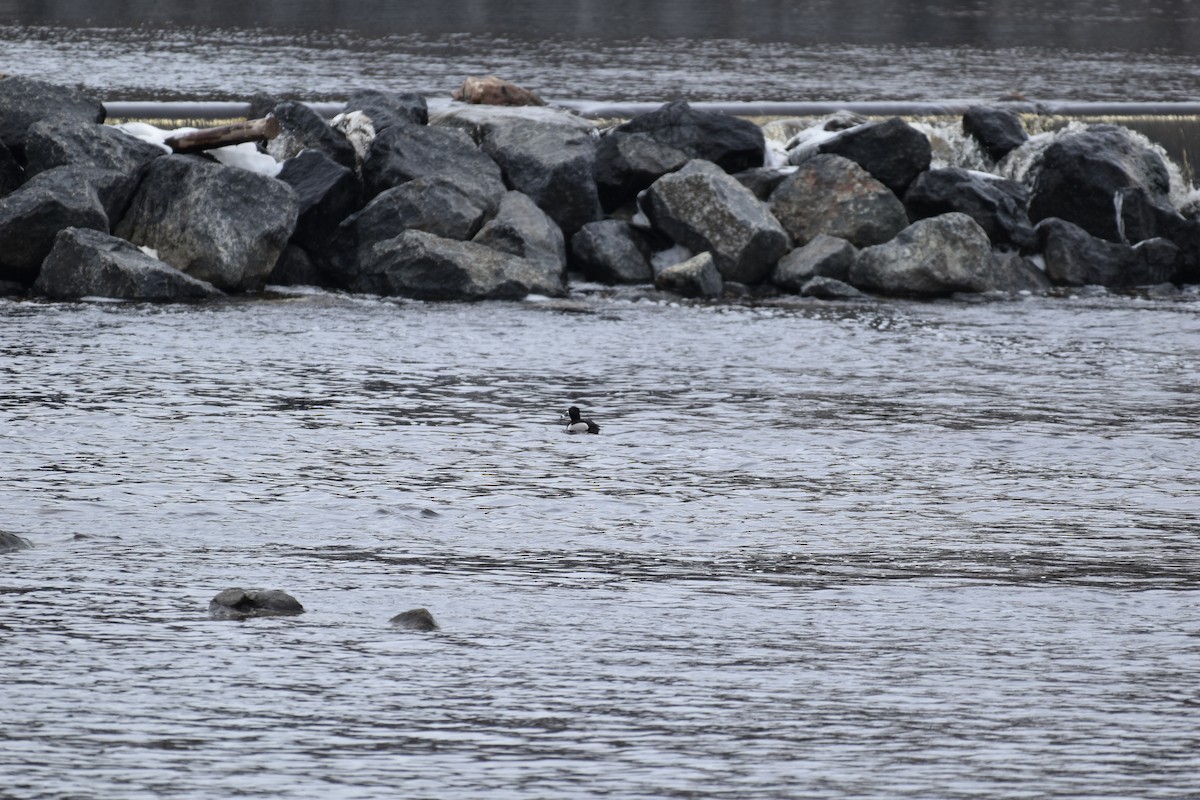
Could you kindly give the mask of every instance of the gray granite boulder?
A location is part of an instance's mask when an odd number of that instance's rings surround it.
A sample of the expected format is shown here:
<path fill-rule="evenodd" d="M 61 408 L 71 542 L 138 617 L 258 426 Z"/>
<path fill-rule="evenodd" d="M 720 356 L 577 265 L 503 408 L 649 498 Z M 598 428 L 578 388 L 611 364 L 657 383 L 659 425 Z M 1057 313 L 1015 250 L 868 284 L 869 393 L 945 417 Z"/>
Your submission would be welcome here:
<path fill-rule="evenodd" d="M 102 123 L 107 116 L 102 102 L 75 89 L 22 77 L 7 77 L 0 79 L 0 142 L 20 158 L 23 154 L 27 129 L 37 121 L 47 119 L 68 119 L 91 123 Z"/>
<path fill-rule="evenodd" d="M 989 290 L 1015 294 L 1021 293 L 1044 294 L 1051 290 L 1053 285 L 1046 273 L 1026 257 L 1014 252 L 994 252 L 992 273 Z"/>
<path fill-rule="evenodd" d="M 229 620 L 241 620 L 258 617 L 295 616 L 304 613 L 305 609 L 295 598 L 282 590 L 246 590 L 239 588 L 230 588 L 218 593 L 209 603 L 209 613 L 214 619 Z"/>
<path fill-rule="evenodd" d="M 982 175 L 958 168 L 933 169 L 922 173 L 912 182 L 904 197 L 904 205 L 910 219 L 914 221 L 954 211 L 965 213 L 979 223 L 995 245 L 1029 251 L 1037 247 L 1037 238 L 1028 215 L 1029 194 L 1025 187 L 1016 182 Z"/>
<path fill-rule="evenodd" d="M 432 614 L 425 608 L 418 608 L 399 613 L 391 618 L 390 623 L 399 629 L 406 630 L 424 632 L 437 631 L 439 627 Z"/>
<path fill-rule="evenodd" d="M 958 292 L 981 292 L 991 289 L 992 253 L 986 233 L 975 221 L 965 214 L 955 212 L 915 222 L 889 242 L 861 249 L 850 270 L 850 283 L 858 288 L 885 294 L 920 296 L 948 295 Z"/>
<path fill-rule="evenodd" d="M 288 184 L 270 177 L 191 156 L 170 155 L 152 161 L 128 211 L 115 230 L 117 235 L 138 245 L 153 248 L 163 261 L 224 291 L 239 291 L 258 287 L 270 273 L 296 227 L 299 209 L 297 194 Z"/>
<path fill-rule="evenodd" d="M 0 553 L 4 553 L 33 548 L 32 544 L 26 539 L 14 533 L 6 531 L 0 530 Z"/>
<path fill-rule="evenodd" d="M 1055 284 L 1070 286 L 1098 285 L 1109 287 L 1121 287 L 1157 284 L 1174 279 L 1182 260 L 1178 247 L 1164 239 L 1150 239 L 1133 246 L 1112 242 L 1093 236 L 1079 226 L 1063 220 L 1051 218 L 1041 222 L 1037 227 L 1047 277 Z"/>
<path fill-rule="evenodd" d="M 655 278 L 655 287 L 661 290 L 673 292 L 688 297 L 699 297 L 710 298 L 723 296 L 724 290 L 724 282 L 711 253 L 703 252 L 683 262 L 669 266 L 659 271 Z"/>
<path fill-rule="evenodd" d="M 866 124 L 852 128 L 821 144 L 817 149 L 818 153 L 838 155 L 856 162 L 875 178 L 901 198 L 915 177 L 930 167 L 932 159 L 932 146 L 925 135 L 899 118 L 893 118 L 886 121 Z"/>
<path fill-rule="evenodd" d="M 1018 115 L 1006 109 L 984 106 L 973 106 L 964 113 L 962 120 L 963 132 L 975 139 L 991 160 L 999 161 L 1010 152 L 1024 144 L 1029 138 Z"/>
<path fill-rule="evenodd" d="M 302 103 L 291 101 L 284 101 L 273 107 L 272 114 L 279 123 L 279 134 L 265 143 L 265 151 L 280 162 L 293 158 L 306 150 L 317 150 L 328 156 L 337 163 L 351 169 L 355 169 L 357 157 L 354 148 L 342 132 L 330 126 L 323 117 L 310 107 Z"/>
<path fill-rule="evenodd" d="M 394 93 L 371 89 L 363 89 L 353 92 L 344 105 L 343 113 L 362 112 L 370 119 L 374 128 L 377 133 L 396 125 L 410 124 L 425 125 L 429 121 L 427 102 L 422 95 L 415 93 Z"/>
<path fill-rule="evenodd" d="M 718 166 L 708 161 L 694 160 L 678 171 L 662 177 L 651 186 L 640 201 L 647 217 L 654 227 L 693 252 L 709 251 L 723 279 L 749 284 L 758 283 L 766 278 L 775 264 L 790 248 L 790 240 L 784 229 L 763 203 L 748 189 Z"/>
<path fill-rule="evenodd" d="M 466 132 L 452 128 L 412 125 L 394 125 L 377 134 L 372 141 L 362 167 L 365 195 L 369 199 L 388 189 L 420 177 L 438 175 L 490 183 L 498 194 L 505 190 L 501 169 L 491 157 L 481 151 Z"/>
<path fill-rule="evenodd" d="M 896 195 L 855 162 L 836 155 L 815 155 L 801 161 L 794 172 L 778 185 L 770 197 L 769 208 L 797 245 L 804 245 L 820 234 L 841 238 L 860 248 L 882 243 L 892 238 L 910 224 L 903 204 Z"/>
<path fill-rule="evenodd" d="M 361 184 L 354 170 L 337 162 L 325 152 L 318 150 L 306 150 L 283 163 L 277 178 L 291 186 L 296 191 L 299 213 L 292 240 L 307 249 L 318 250 L 326 244 L 342 222 L 361 208 L 362 200 Z"/>
<path fill-rule="evenodd" d="M 473 238 L 475 242 L 499 251 L 522 257 L 549 271 L 565 272 L 567 262 L 566 248 L 562 229 L 530 197 L 518 191 L 510 191 L 503 197 L 496 215 L 485 224 Z"/>
<path fill-rule="evenodd" d="M 815 277 L 825 277 L 844 282 L 848 279 L 850 268 L 859 249 L 846 240 L 824 234 L 819 234 L 806 244 L 792 251 L 779 260 L 771 276 L 771 282 L 782 289 L 798 292 Z"/>
<path fill-rule="evenodd" d="M 475 243 L 452 240 L 421 231 L 410 230 L 392 239 L 376 243 L 362 250 L 354 271 L 349 277 L 348 286 L 351 290 L 388 296 L 395 295 L 427 300 L 460 300 L 519 299 L 531 294 L 562 296 L 566 292 L 561 271 L 551 270 L 525 259 Z"/>
<path fill-rule="evenodd" d="M 163 148 L 131 136 L 112 126 L 77 120 L 57 118 L 39 121 L 30 126 L 27 133 L 25 150 L 27 175 L 33 175 L 57 167 L 70 165 L 106 169 L 137 175 L 151 161 L 166 154 Z"/>
<path fill-rule="evenodd" d="M 277 260 L 271 272 L 265 279 L 265 284 L 280 286 L 305 286 L 328 287 L 337 285 L 322 266 L 300 245 L 289 243 Z"/>
<path fill-rule="evenodd" d="M 24 180 L 24 170 L 10 150 L 4 144 L 0 142 L 0 198 L 4 197 L 17 189 Z"/>
<path fill-rule="evenodd" d="M 208 299 L 222 294 L 210 284 L 198 280 L 147 254 L 128 242 L 103 232 L 89 229 L 69 228 L 58 233 L 54 246 L 44 261 L 34 286 L 36 292 L 54 299 L 77 299 L 85 297 L 101 297 L 140 301 L 165 302 Z"/>
<path fill-rule="evenodd" d="M 570 261 L 573 267 L 581 271 L 588 279 L 610 284 L 629 283 L 645 283 L 653 281 L 654 275 L 649 259 L 650 254 L 648 245 L 641 233 L 626 221 L 615 219 L 607 219 L 586 224 L 571 238 Z"/>

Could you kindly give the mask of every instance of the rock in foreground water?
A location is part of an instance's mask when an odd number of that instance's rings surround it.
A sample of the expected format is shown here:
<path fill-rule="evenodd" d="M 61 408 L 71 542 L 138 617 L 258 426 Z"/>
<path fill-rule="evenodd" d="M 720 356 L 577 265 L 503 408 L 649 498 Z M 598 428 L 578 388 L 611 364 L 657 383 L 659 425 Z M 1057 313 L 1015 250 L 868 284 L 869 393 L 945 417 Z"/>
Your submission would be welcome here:
<path fill-rule="evenodd" d="M 210 601 L 209 612 L 214 619 L 240 620 L 255 617 L 290 616 L 304 613 L 304 608 L 295 598 L 282 590 L 246 590 L 239 588 L 230 588 L 221 592 Z"/>
<path fill-rule="evenodd" d="M 20 550 L 32 548 L 32 544 L 26 539 L 14 533 L 6 531 L 0 530 L 0 553 L 5 553 Z"/>
<path fill-rule="evenodd" d="M 426 608 L 417 608 L 397 614 L 390 621 L 392 625 L 405 630 L 418 631 L 434 631 L 440 629 L 433 616 Z"/>

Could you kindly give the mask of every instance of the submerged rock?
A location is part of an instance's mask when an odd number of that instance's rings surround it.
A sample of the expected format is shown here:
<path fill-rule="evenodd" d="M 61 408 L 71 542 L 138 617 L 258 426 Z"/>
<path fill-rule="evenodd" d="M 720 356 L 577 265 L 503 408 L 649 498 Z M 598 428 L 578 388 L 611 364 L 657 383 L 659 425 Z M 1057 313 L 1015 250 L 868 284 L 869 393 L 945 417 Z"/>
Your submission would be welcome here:
<path fill-rule="evenodd" d="M 571 261 L 574 267 L 582 271 L 588 279 L 610 284 L 652 282 L 654 275 L 649 259 L 649 248 L 641 233 L 627 222 L 615 218 L 585 224 L 571 240 Z"/>
<path fill-rule="evenodd" d="M 241 620 L 254 617 L 290 616 L 302 614 L 306 610 L 295 598 L 281 590 L 244 590 L 240 588 L 229 588 L 221 592 L 210 601 L 209 612 L 214 619 Z"/>
<path fill-rule="evenodd" d="M 855 162 L 837 155 L 815 155 L 801 161 L 793 174 L 784 179 L 770 196 L 769 208 L 796 244 L 803 246 L 821 234 L 843 239 L 860 248 L 882 243 L 891 239 L 910 223 L 904 207 L 896 195 Z"/>
<path fill-rule="evenodd" d="M 417 608 L 397 614 L 390 621 L 392 625 L 405 630 L 428 632 L 438 630 L 439 627 L 432 614 L 425 608 Z"/>
<path fill-rule="evenodd" d="M 987 235 L 975 221 L 965 214 L 955 212 L 915 222 L 890 241 L 860 250 L 850 270 L 850 282 L 858 288 L 888 294 L 922 296 L 941 296 L 961 292 L 981 292 L 991 289 L 992 253 Z"/>
<path fill-rule="evenodd" d="M 0 553 L 5 553 L 20 550 L 32 548 L 32 544 L 26 539 L 14 533 L 6 531 L 0 530 Z"/>
<path fill-rule="evenodd" d="M 655 278 L 655 287 L 661 290 L 673 292 L 688 297 L 705 297 L 710 298 L 723 296 L 724 290 L 724 283 L 711 253 L 703 252 L 683 262 L 662 269 Z"/>

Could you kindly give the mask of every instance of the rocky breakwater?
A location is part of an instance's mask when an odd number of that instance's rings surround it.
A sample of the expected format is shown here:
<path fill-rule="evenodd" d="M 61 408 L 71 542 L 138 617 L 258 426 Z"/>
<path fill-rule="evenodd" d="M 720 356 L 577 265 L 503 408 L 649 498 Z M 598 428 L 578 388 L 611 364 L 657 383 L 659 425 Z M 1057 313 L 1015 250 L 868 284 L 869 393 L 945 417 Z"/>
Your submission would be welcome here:
<path fill-rule="evenodd" d="M 143 300 L 195 300 L 278 283 L 435 300 L 476 300 L 566 294 L 569 274 L 599 283 L 653 283 L 661 290 L 694 297 L 796 293 L 825 298 L 994 292 L 1045 292 L 1056 286 L 1192 283 L 1200 279 L 1200 222 L 1185 210 L 1163 153 L 1124 127 L 1076 125 L 1055 134 L 1027 135 L 1020 118 L 1002 108 L 974 107 L 962 119 L 961 133 L 975 155 L 970 170 L 936 153 L 928 133 L 902 119 L 864 120 L 836 114 L 773 142 L 751 121 L 672 103 L 610 128 L 546 106 L 512 107 L 454 104 L 431 116 L 422 96 L 358 91 L 331 122 L 300 104 L 256 97 L 255 108 L 278 119 L 281 133 L 269 142 L 183 156 L 105 123 L 103 105 L 68 88 L 13 77 L 0 82 L 0 278 L 6 290 L 63 298 L 101 296 Z"/>

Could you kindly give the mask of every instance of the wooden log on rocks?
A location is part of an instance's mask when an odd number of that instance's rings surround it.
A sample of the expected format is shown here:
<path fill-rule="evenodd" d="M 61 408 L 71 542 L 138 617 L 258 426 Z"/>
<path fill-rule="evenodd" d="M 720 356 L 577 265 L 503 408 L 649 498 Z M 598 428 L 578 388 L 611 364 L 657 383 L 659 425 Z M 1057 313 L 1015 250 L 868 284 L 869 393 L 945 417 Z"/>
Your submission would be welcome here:
<path fill-rule="evenodd" d="M 176 153 L 193 153 L 230 145 L 274 139 L 280 132 L 279 122 L 272 114 L 264 118 L 191 132 L 169 137 L 164 141 Z"/>

